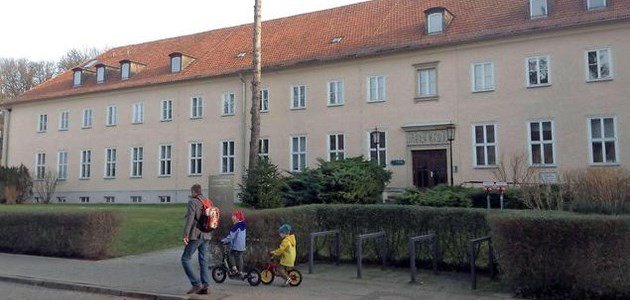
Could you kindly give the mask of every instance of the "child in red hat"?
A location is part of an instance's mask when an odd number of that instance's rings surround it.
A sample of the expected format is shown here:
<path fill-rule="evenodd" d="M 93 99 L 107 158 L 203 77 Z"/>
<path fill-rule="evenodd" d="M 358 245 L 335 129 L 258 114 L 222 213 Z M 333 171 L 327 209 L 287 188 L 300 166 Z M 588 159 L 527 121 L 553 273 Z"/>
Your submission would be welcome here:
<path fill-rule="evenodd" d="M 235 274 L 240 271 L 242 276 L 243 272 L 243 254 L 246 249 L 246 235 L 247 225 L 245 222 L 245 217 L 244 213 L 240 210 L 233 210 L 232 217 L 233 225 L 231 228 L 230 232 L 226 238 L 222 239 L 222 243 L 230 246 L 230 263 L 232 266 L 231 274 Z"/>

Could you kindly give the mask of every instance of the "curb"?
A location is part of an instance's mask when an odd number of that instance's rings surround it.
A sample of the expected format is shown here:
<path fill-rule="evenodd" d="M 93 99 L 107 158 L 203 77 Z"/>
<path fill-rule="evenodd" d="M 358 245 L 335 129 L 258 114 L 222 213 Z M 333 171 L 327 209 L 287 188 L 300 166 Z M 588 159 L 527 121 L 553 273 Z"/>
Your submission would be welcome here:
<path fill-rule="evenodd" d="M 68 282 L 59 281 L 21 276 L 14 276 L 0 275 L 0 281 L 37 286 L 46 288 L 82 292 L 107 295 L 140 299 L 171 300 L 179 300 L 190 299 L 187 297 L 179 296 L 144 292 L 123 290 L 95 285 L 82 283 Z"/>

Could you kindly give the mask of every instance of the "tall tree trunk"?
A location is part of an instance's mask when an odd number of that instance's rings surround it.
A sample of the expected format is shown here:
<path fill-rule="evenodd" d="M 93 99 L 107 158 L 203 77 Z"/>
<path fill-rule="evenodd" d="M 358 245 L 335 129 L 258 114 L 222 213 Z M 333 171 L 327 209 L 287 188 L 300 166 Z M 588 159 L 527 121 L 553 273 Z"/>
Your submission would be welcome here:
<path fill-rule="evenodd" d="M 252 88 L 251 119 L 251 128 L 249 154 L 249 169 L 252 170 L 256 165 L 258 161 L 259 144 L 260 136 L 260 108 L 261 94 L 260 90 L 261 78 L 261 16 L 261 0 L 255 0 L 254 14 L 253 47 L 253 71 Z"/>

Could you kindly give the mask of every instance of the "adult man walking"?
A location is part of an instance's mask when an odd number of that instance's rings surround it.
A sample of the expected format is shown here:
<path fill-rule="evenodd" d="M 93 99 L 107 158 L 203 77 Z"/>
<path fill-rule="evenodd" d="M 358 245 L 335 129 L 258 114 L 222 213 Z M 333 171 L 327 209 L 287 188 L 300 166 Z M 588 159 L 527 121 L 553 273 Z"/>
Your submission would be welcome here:
<path fill-rule="evenodd" d="M 187 208 L 185 226 L 182 239 L 185 247 L 181 260 L 184 270 L 192 286 L 192 287 L 186 294 L 209 294 L 209 283 L 210 279 L 208 262 L 210 254 L 209 255 L 210 241 L 212 236 L 211 232 L 205 232 L 201 230 L 202 227 L 200 223 L 204 198 L 202 194 L 201 186 L 196 184 L 191 187 L 191 193 Z M 191 262 L 192 256 L 198 250 L 198 256 L 201 278 L 199 279 L 194 272 Z"/>

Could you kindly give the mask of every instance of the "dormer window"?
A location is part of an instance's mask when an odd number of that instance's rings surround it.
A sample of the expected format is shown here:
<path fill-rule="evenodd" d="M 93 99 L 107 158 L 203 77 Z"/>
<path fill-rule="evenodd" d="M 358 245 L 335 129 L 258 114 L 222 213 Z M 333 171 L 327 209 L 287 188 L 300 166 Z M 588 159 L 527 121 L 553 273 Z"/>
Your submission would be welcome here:
<path fill-rule="evenodd" d="M 102 65 L 97 65 L 96 70 L 96 79 L 99 84 L 104 82 L 105 80 L 106 73 L 106 69 L 105 65 L 100 64 Z"/>
<path fill-rule="evenodd" d="M 126 80 L 130 78 L 131 68 L 130 63 L 131 65 L 130 61 L 121 61 L 120 64 L 121 74 L 121 78 L 122 80 Z"/>
<path fill-rule="evenodd" d="M 548 14 L 548 5 L 547 0 L 530 0 L 530 18 L 535 19 L 533 18 L 537 18 L 546 17 Z"/>
<path fill-rule="evenodd" d="M 607 0 L 587 0 L 587 6 L 588 10 L 591 10 L 605 8 L 607 5 Z"/>
<path fill-rule="evenodd" d="M 426 33 L 430 35 L 443 33 L 452 20 L 453 16 L 448 10 L 442 7 L 435 7 L 425 11 L 426 21 Z"/>
<path fill-rule="evenodd" d="M 173 53 L 175 54 L 171 54 L 171 73 L 177 73 L 181 71 L 182 69 L 182 55 L 178 53 Z"/>
<path fill-rule="evenodd" d="M 82 74 L 83 70 L 80 68 L 76 68 L 74 69 L 73 80 L 73 86 L 76 87 L 81 86 L 82 84 Z"/>

